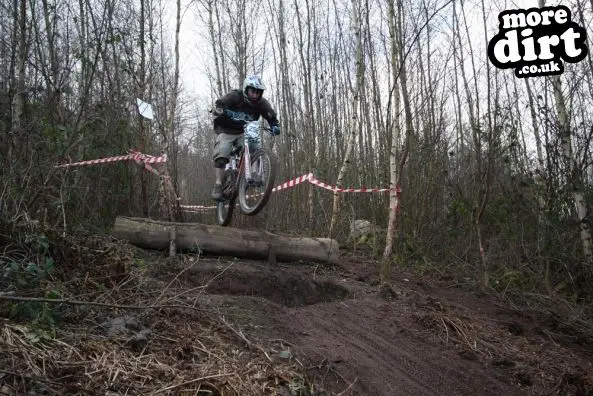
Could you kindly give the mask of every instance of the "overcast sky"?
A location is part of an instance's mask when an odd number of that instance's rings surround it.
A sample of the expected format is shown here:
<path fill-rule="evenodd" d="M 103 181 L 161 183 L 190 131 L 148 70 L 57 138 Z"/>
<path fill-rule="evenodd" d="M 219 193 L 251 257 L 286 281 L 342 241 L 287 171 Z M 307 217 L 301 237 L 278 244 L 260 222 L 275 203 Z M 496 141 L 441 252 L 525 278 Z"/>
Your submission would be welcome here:
<path fill-rule="evenodd" d="M 196 8 L 195 4 L 186 9 L 191 0 L 182 0 L 183 17 L 180 34 L 180 69 L 182 81 L 186 90 L 186 94 L 202 96 L 208 98 L 210 89 L 206 73 L 207 62 L 211 57 L 211 49 L 208 43 L 204 38 L 207 34 L 206 28 L 195 16 Z M 487 8 L 496 10 L 489 15 L 490 28 L 494 29 L 497 24 L 497 10 L 516 8 L 523 8 L 538 7 L 538 0 L 508 0 L 502 1 L 484 0 Z M 483 44 L 483 28 L 481 20 L 481 10 L 475 9 L 477 19 L 469 24 L 477 30 L 475 48 Z M 174 37 L 175 9 L 177 3 L 172 1 L 167 4 L 170 23 L 171 43 L 173 43 Z M 557 0 L 553 1 L 547 0 L 546 5 L 563 4 Z M 488 56 L 484 50 L 480 53 L 485 60 Z M 473 0 L 479 4 L 481 0 Z M 467 18 L 471 18 L 469 12 Z"/>
<path fill-rule="evenodd" d="M 207 70 L 211 57 L 211 48 L 207 38 L 207 26 L 196 17 L 196 3 L 188 7 L 192 0 L 182 0 L 182 21 L 180 33 L 180 77 L 184 89 L 181 98 L 186 104 L 183 111 L 188 113 L 193 118 L 197 115 L 205 115 L 213 100 L 211 89 L 208 79 Z M 475 32 L 472 36 L 472 46 L 477 58 L 481 57 L 477 62 L 478 66 L 487 60 L 486 45 L 483 38 L 484 32 L 481 11 L 481 0 L 465 0 L 467 17 L 470 30 Z M 492 10 L 487 19 L 489 40 L 498 31 L 498 13 L 503 10 L 510 9 L 526 9 L 538 6 L 538 0 L 506 0 L 502 1 L 484 0 L 486 9 Z M 170 27 L 169 43 L 173 47 L 176 6 L 176 2 L 170 1 L 165 5 Z M 273 102 L 276 95 L 273 91 L 274 81 L 269 81 L 266 75 L 265 82 L 272 89 L 266 94 Z M 555 5 L 565 3 L 565 1 L 547 0 L 545 5 Z M 450 15 L 450 6 L 440 12 L 446 15 Z M 504 73 L 514 74 L 514 69 L 508 69 Z M 470 8 L 470 4 L 478 6 Z M 273 103 L 276 107 L 279 103 Z"/>

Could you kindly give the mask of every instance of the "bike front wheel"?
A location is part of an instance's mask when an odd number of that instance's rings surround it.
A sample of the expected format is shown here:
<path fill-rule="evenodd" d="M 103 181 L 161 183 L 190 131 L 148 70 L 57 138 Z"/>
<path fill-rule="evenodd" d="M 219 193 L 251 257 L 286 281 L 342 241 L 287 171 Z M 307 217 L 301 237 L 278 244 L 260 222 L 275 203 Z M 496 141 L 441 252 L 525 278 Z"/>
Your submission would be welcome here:
<path fill-rule="evenodd" d="M 277 160 L 274 154 L 267 150 L 262 148 L 252 154 L 251 174 L 252 180 L 248 181 L 243 173 L 240 175 L 241 179 L 239 185 L 239 203 L 242 212 L 247 215 L 255 215 L 261 211 L 266 204 L 272 192 L 276 176 Z"/>

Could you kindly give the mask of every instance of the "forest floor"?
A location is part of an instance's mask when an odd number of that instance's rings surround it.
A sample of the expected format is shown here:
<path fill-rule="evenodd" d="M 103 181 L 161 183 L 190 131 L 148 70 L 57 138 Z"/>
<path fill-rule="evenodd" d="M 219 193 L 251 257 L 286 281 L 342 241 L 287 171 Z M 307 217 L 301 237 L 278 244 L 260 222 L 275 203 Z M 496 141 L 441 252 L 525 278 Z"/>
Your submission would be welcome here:
<path fill-rule="evenodd" d="M 62 259 L 77 263 L 45 285 L 45 296 L 51 290 L 70 301 L 59 304 L 47 304 L 34 323 L 14 317 L 16 302 L 0 302 L 0 395 L 88 394 L 93 395 L 442 395 L 502 395 L 527 394 L 593 395 L 593 327 L 575 307 L 539 295 L 512 299 L 475 291 L 436 277 L 393 268 L 391 285 L 382 287 L 377 278 L 377 263 L 362 252 L 342 251 L 339 265 L 300 263 L 269 263 L 232 258 L 187 254 L 169 258 L 163 253 L 146 251 L 103 237 L 93 237 L 70 243 L 67 254 L 62 246 Z M 94 305 L 82 305 L 75 301 L 92 301 Z"/>

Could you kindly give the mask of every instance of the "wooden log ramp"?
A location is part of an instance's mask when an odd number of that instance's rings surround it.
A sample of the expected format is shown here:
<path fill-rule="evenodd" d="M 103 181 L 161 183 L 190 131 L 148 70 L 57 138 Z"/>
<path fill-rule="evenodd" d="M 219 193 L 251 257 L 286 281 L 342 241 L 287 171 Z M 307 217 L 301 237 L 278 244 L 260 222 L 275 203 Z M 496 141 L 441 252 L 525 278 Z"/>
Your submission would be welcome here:
<path fill-rule="evenodd" d="M 256 231 L 196 223 L 182 223 L 131 217 L 117 216 L 111 235 L 117 238 L 125 240 L 138 247 L 155 250 L 169 250 L 170 255 L 174 255 L 178 249 L 185 251 L 198 250 L 223 256 L 230 256 L 253 259 L 288 262 L 299 261 L 306 261 L 335 264 L 338 260 L 339 247 L 336 239 L 326 238 L 292 237 L 278 235 L 265 231 Z"/>

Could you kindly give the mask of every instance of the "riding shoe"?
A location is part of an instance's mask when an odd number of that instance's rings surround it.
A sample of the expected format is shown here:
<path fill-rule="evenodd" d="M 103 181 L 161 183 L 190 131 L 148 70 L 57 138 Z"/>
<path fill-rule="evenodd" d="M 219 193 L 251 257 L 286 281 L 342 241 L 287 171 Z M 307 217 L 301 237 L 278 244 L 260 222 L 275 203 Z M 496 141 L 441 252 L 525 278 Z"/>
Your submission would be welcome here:
<path fill-rule="evenodd" d="M 211 195 L 214 200 L 220 200 L 222 197 L 222 188 L 221 184 L 215 184 L 214 189 L 213 187 L 212 195 Z"/>

